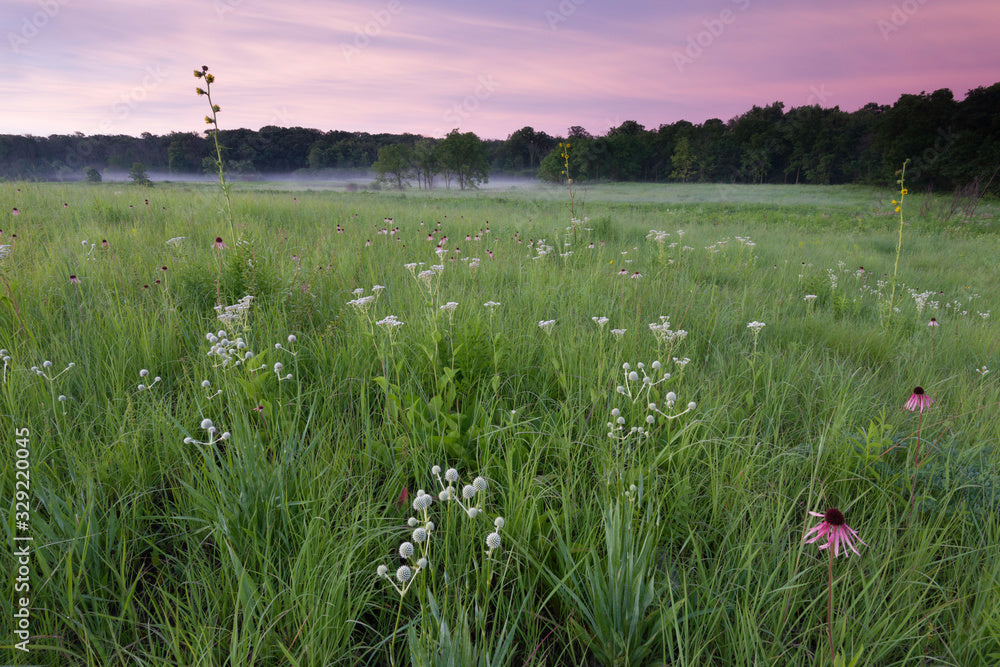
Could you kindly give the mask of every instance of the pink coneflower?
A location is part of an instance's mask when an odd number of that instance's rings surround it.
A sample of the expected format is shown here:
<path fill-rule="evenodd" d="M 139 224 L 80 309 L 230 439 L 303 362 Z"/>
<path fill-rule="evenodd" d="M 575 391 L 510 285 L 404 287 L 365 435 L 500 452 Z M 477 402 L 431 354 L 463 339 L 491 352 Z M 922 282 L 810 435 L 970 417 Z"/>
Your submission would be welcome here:
<path fill-rule="evenodd" d="M 929 323 L 928 321 L 928 326 L 931 327 L 938 327 L 939 325 L 938 321 L 933 317 L 931 317 Z"/>
<path fill-rule="evenodd" d="M 212 247 L 216 249 L 226 249 L 227 247 L 222 238 L 217 236 L 214 243 Z"/>
<path fill-rule="evenodd" d="M 847 526 L 845 518 L 842 512 L 835 508 L 830 508 L 825 513 L 809 512 L 812 516 L 824 518 L 822 522 L 810 529 L 803 537 L 804 543 L 812 543 L 825 537 L 827 542 L 818 546 L 821 550 L 833 546 L 833 556 L 838 558 L 841 545 L 845 546 L 844 555 L 849 555 L 846 548 L 850 548 L 855 554 L 860 555 L 854 544 L 855 539 L 864 546 L 869 546 L 862 541 L 854 530 Z M 811 539 L 807 539 L 812 533 L 816 533 Z"/>
<path fill-rule="evenodd" d="M 16 216 L 19 215 L 20 212 L 19 212 L 18 208 L 14 207 L 12 210 L 12 215 Z"/>
<path fill-rule="evenodd" d="M 101 245 L 104 249 L 105 248 L 109 247 L 109 243 L 106 239 L 102 239 Z"/>
<path fill-rule="evenodd" d="M 80 280 L 79 279 L 75 274 L 71 274 L 69 278 L 69 282 L 72 284 L 80 284 Z"/>
<path fill-rule="evenodd" d="M 909 399 L 904 406 L 906 410 L 923 412 L 922 411 L 927 407 L 934 403 L 934 400 L 924 392 L 924 390 L 920 385 L 914 388 Z"/>

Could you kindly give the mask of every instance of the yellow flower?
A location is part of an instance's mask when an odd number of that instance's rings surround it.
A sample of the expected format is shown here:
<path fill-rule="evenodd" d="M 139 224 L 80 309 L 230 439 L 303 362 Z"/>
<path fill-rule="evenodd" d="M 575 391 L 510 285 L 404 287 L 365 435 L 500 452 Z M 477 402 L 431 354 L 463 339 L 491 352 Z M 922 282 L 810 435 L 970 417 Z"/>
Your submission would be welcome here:
<path fill-rule="evenodd" d="M 896 206 L 895 208 L 895 212 L 899 212 L 901 211 L 901 207 L 900 206 Z"/>
<path fill-rule="evenodd" d="M 901 194 L 904 195 L 908 194 L 908 189 L 904 188 L 901 190 Z"/>

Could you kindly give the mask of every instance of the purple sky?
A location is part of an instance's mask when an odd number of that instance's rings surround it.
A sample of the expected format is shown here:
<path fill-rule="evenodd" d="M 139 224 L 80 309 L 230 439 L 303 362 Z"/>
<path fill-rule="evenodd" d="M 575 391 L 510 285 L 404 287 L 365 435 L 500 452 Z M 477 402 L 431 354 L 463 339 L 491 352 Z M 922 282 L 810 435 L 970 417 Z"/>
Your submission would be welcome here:
<path fill-rule="evenodd" d="M 811 103 L 852 111 L 868 102 L 891 104 L 902 94 L 948 88 L 961 100 L 969 89 L 1000 82 L 1000 2 L 989 0 L 544 0 L 461 1 L 457 0 L 280 0 L 3 0 L 0 6 L 0 134 L 132 134 L 203 130 L 206 101 L 195 95 L 192 71 L 205 63 L 217 77 L 213 90 L 222 129 L 271 125 L 442 136 L 455 127 L 488 138 L 504 138 L 525 124 L 558 136 L 578 124 L 597 136 L 628 119 L 651 128 L 683 119 L 698 123 L 714 117 L 726 120 L 756 106 L 783 100 L 787 108 Z"/>

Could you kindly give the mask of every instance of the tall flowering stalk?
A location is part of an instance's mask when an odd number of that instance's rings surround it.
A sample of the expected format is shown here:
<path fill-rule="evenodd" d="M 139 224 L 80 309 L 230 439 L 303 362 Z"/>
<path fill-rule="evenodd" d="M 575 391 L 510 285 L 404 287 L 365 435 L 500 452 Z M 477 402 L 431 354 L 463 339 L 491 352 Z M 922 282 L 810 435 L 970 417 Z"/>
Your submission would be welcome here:
<path fill-rule="evenodd" d="M 569 152 L 570 146 L 569 142 L 564 144 L 561 142 L 559 143 L 560 153 L 564 163 L 564 167 L 562 173 L 566 178 L 566 184 L 569 192 L 571 215 L 575 219 L 575 207 L 574 196 L 572 186 L 573 181 L 571 177 L 569 162 Z"/>
<path fill-rule="evenodd" d="M 892 202 L 895 206 L 895 210 L 899 215 L 899 225 L 897 246 L 893 274 L 891 282 L 891 289 L 890 298 L 888 304 L 888 311 L 885 322 L 889 323 L 893 309 L 895 288 L 897 280 L 898 263 L 901 252 L 902 235 L 904 222 L 903 211 L 903 203 L 908 192 L 905 186 L 905 171 L 910 159 L 907 159 L 898 173 L 901 177 L 896 181 L 900 188 L 899 200 L 893 200 Z"/>
<path fill-rule="evenodd" d="M 214 75 L 208 72 L 208 66 L 202 66 L 201 70 L 194 70 L 194 77 L 205 80 L 205 88 L 196 87 L 196 94 L 206 96 L 210 110 L 210 115 L 205 116 L 205 123 L 214 127 L 211 133 L 216 151 L 215 165 L 217 169 L 220 185 L 226 201 L 226 210 L 231 230 L 232 238 L 236 238 L 230 191 L 232 186 L 226 181 L 224 170 L 224 163 L 218 138 L 219 128 L 217 121 L 217 113 L 221 111 L 221 107 L 213 102 L 211 95 L 211 85 L 215 80 Z"/>

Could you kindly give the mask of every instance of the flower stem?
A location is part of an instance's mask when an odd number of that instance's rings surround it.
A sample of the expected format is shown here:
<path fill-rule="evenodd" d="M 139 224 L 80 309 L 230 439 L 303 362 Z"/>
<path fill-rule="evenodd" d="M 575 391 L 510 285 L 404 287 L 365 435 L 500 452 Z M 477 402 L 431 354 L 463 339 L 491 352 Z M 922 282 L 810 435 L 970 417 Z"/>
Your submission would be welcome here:
<path fill-rule="evenodd" d="M 835 665 L 835 656 L 833 643 L 832 622 L 833 588 L 833 567 L 834 551 L 832 547 L 827 548 L 830 556 L 829 560 L 828 577 L 828 635 L 831 661 L 831 665 Z"/>

